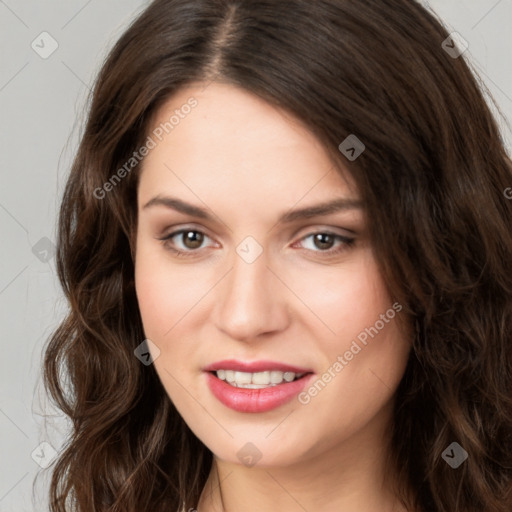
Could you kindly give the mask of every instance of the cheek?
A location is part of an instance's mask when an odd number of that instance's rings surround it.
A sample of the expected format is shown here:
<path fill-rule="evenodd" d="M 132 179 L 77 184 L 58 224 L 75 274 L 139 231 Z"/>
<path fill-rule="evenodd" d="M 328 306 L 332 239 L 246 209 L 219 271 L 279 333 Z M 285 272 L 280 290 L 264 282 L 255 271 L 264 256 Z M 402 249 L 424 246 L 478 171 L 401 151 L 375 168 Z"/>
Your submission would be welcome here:
<path fill-rule="evenodd" d="M 377 407 L 387 399 L 389 390 L 395 388 L 403 373 L 410 348 L 409 338 L 400 330 L 397 320 L 401 309 L 400 304 L 393 304 L 373 257 L 368 251 L 337 274 L 331 271 L 329 282 L 325 281 L 309 295 L 311 308 L 329 329 L 330 333 L 324 329 L 325 335 L 316 338 L 316 349 L 321 351 L 324 356 L 326 391 L 321 391 L 315 399 L 317 406 L 323 404 L 327 409 L 332 401 L 343 403 L 345 415 L 354 410 L 364 414 L 351 400 L 357 398 L 363 409 L 371 404 Z M 318 388 L 323 390 L 323 385 L 319 383 Z"/>
<path fill-rule="evenodd" d="M 180 383 L 188 380 L 188 373 L 194 367 L 183 364 L 184 361 L 195 361 L 194 356 L 197 352 L 197 336 L 193 336 L 185 330 L 187 315 L 198 303 L 202 294 L 192 277 L 177 267 L 172 268 L 164 256 L 154 256 L 154 252 L 141 247 L 137 255 L 135 270 L 135 287 L 145 336 L 159 348 L 158 358 L 153 355 L 155 369 L 167 393 L 179 408 L 186 408 L 190 396 L 184 392 Z M 197 383 L 187 384 L 187 389 L 194 394 Z"/>
<path fill-rule="evenodd" d="M 331 359 L 340 355 L 344 358 L 342 374 L 350 383 L 349 388 L 355 384 L 363 394 L 365 389 L 370 395 L 384 384 L 393 387 L 397 377 L 402 372 L 408 350 L 407 340 L 399 328 L 397 318 L 400 314 L 400 305 L 396 304 L 394 308 L 390 297 L 374 261 L 367 261 L 361 268 L 360 272 L 352 275 L 348 283 L 337 283 L 343 290 L 343 295 L 337 302 L 343 306 L 331 311 L 334 328 L 338 336 L 335 353 L 331 351 Z M 352 389 L 353 393 L 358 393 L 357 389 Z"/>
<path fill-rule="evenodd" d="M 136 265 L 135 274 L 135 283 L 138 302 L 145 333 L 148 338 L 152 339 L 160 338 L 170 326 L 166 325 L 170 319 L 166 320 L 166 316 L 161 313 L 171 305 L 173 294 L 165 294 L 166 285 L 165 278 L 162 276 L 159 268 L 149 264 L 142 259 L 139 259 Z"/>
<path fill-rule="evenodd" d="M 320 320 L 328 330 L 321 329 L 327 334 L 329 330 L 332 335 L 327 337 L 332 341 L 332 345 L 338 347 L 346 341 L 355 337 L 366 328 L 374 325 L 379 319 L 391 306 L 390 299 L 371 254 L 369 250 L 360 252 L 357 257 L 350 260 L 336 270 L 331 268 L 311 275 L 304 273 L 294 279 L 297 295 L 305 298 L 305 302 L 316 317 L 316 321 Z"/>
<path fill-rule="evenodd" d="M 184 265 L 180 266 L 170 264 L 164 250 L 158 246 L 153 249 L 140 243 L 137 252 L 135 270 L 135 283 L 138 302 L 146 335 L 150 338 L 161 339 L 170 336 L 170 331 L 176 323 L 198 304 L 205 292 L 205 283 L 198 279 L 198 272 L 193 270 L 191 266 Z"/>

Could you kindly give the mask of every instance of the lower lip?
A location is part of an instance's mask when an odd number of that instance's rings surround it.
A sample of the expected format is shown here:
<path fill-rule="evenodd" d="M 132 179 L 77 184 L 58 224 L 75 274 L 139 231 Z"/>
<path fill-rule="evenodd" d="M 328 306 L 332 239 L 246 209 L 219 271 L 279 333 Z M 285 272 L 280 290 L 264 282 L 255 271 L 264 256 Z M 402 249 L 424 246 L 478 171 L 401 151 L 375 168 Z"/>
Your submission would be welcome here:
<path fill-rule="evenodd" d="M 206 376 L 208 385 L 214 396 L 222 403 L 226 406 L 236 411 L 241 412 L 261 413 L 274 409 L 290 401 L 296 395 L 302 391 L 313 374 L 309 374 L 297 380 L 291 382 L 287 382 L 266 388 L 254 389 L 240 388 L 234 387 L 220 379 L 208 371 Z"/>

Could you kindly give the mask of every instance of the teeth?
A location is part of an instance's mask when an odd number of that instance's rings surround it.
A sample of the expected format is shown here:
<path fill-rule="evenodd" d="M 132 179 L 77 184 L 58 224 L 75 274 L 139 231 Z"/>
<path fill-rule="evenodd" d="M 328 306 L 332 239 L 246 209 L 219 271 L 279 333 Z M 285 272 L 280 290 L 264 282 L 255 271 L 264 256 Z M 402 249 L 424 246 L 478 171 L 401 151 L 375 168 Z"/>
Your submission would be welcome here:
<path fill-rule="evenodd" d="M 283 372 L 277 371 L 271 371 L 270 374 L 270 383 L 274 384 L 278 384 L 284 380 L 284 376 Z"/>
<path fill-rule="evenodd" d="M 235 383 L 240 384 L 251 384 L 252 380 L 252 374 L 250 373 L 236 371 L 234 377 Z"/>
<path fill-rule="evenodd" d="M 296 374 L 293 372 L 269 371 L 258 372 L 252 373 L 228 370 L 221 370 L 216 370 L 216 374 L 219 379 L 223 380 L 236 387 L 240 387 L 252 389 L 258 389 L 277 385 L 283 382 L 291 382 L 296 379 L 302 377 L 305 373 Z"/>
<path fill-rule="evenodd" d="M 270 383 L 270 373 L 272 372 L 266 371 L 262 372 L 252 373 L 252 383 L 255 384 L 264 384 L 266 385 Z"/>

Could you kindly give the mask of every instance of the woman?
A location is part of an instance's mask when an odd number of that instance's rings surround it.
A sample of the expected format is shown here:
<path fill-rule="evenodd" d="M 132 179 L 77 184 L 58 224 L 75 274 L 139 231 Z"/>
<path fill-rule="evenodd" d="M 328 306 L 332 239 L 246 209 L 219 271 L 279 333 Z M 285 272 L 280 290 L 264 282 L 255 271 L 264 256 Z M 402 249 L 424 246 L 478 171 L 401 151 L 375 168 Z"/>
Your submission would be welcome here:
<path fill-rule="evenodd" d="M 54 469 L 51 490 L 52 511 L 211 511 L 310 510 L 504 512 L 512 507 L 512 276 L 510 272 L 512 203 L 504 193 L 512 185 L 512 166 L 495 120 L 454 38 L 427 10 L 412 0 L 345 1 L 154 0 L 121 37 L 103 65 L 94 88 L 87 125 L 62 199 L 57 269 L 70 306 L 69 314 L 50 340 L 45 355 L 45 385 L 58 405 L 74 421 L 71 436 Z M 67 370 L 71 391 L 66 392 L 62 371 Z"/>

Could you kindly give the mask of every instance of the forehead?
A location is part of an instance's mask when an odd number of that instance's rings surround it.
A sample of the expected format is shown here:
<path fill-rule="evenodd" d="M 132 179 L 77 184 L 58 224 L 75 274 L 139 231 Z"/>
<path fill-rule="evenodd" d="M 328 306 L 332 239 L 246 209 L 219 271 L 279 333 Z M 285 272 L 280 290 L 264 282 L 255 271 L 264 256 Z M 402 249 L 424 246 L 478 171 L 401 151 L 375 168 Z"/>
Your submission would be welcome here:
<path fill-rule="evenodd" d="M 356 192 L 346 171 L 342 176 L 334 168 L 340 164 L 332 161 L 322 144 L 300 120 L 247 91 L 230 84 L 213 82 L 209 84 L 193 83 L 179 90 L 151 117 L 149 134 L 156 144 L 143 161 L 139 192 L 144 195 L 156 192 L 155 187 L 172 188 L 186 184 L 193 190 L 210 194 L 215 191 L 227 199 L 234 193 L 272 198 L 280 190 L 282 199 L 295 202 L 306 194 L 323 196 L 328 191 L 354 197 Z"/>

